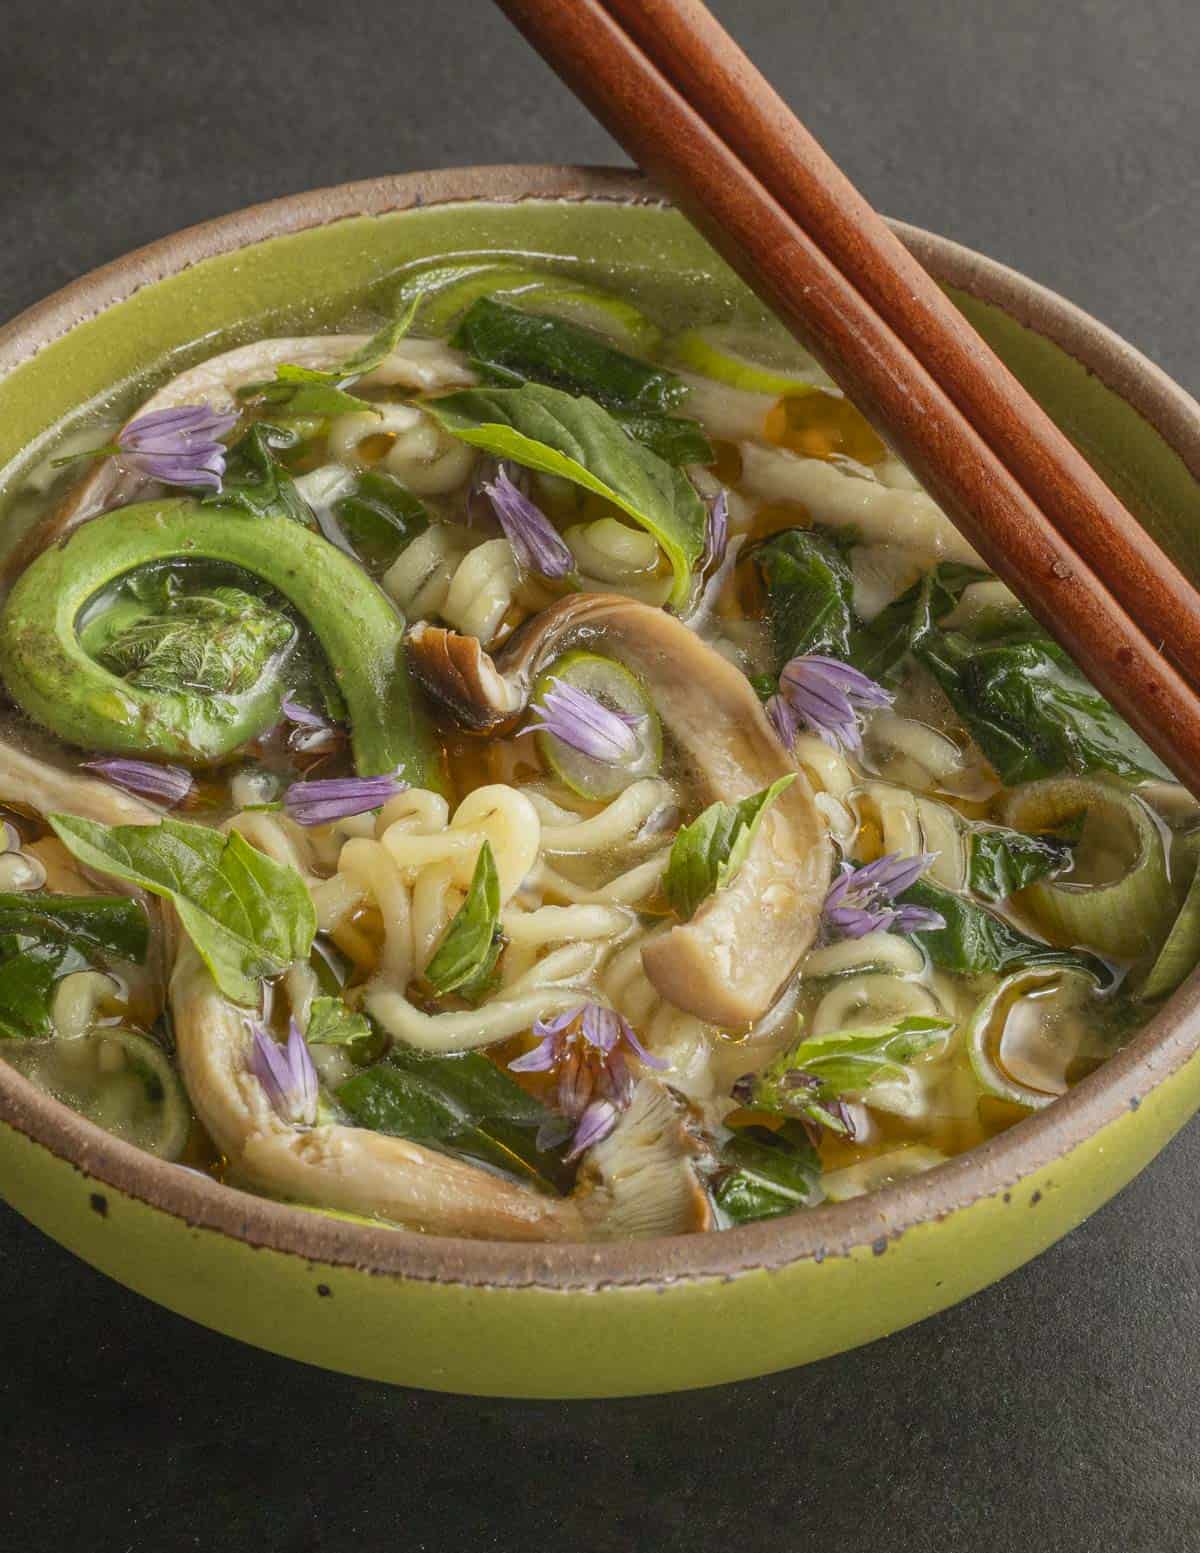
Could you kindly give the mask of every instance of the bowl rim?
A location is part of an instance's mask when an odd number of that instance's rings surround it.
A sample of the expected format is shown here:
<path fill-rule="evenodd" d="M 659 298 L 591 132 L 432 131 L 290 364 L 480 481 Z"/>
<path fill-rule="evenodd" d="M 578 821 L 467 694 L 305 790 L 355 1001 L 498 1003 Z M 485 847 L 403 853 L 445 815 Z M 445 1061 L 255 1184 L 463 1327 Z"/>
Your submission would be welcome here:
<path fill-rule="evenodd" d="M 864 1197 L 722 1232 L 610 1244 L 476 1241 L 414 1233 L 351 1221 L 260 1197 L 144 1153 L 102 1131 L 0 1062 L 0 1119 L 95 1181 L 200 1228 L 299 1258 L 411 1281 L 560 1291 L 620 1287 L 657 1287 L 845 1256 L 865 1248 L 878 1252 L 904 1233 L 1018 1185 L 1137 1106 L 1200 1050 L 1200 975 L 1198 971 L 1123 1051 L 1054 1104 L 932 1171 Z M 471 167 L 393 175 L 290 195 L 181 230 L 91 272 L 26 310 L 0 330 L 0 376 L 76 326 L 152 283 L 199 261 L 265 240 L 346 219 L 448 204 L 567 200 L 668 207 L 671 202 L 639 174 L 623 169 L 534 164 Z M 1200 480 L 1200 404 L 1128 343 L 1069 301 L 992 259 L 922 229 L 893 221 L 897 234 L 942 281 L 1000 309 L 1063 349 L 1135 408 Z"/>

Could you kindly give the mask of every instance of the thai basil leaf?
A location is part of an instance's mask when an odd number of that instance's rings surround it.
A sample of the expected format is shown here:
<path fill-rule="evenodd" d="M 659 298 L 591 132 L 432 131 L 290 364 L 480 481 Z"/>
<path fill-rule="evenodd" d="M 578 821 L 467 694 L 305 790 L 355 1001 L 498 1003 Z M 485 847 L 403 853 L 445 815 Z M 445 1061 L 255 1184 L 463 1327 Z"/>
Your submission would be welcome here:
<path fill-rule="evenodd" d="M 807 1114 L 807 1097 L 812 1096 L 827 1103 L 845 1095 L 861 1095 L 876 1084 L 903 1080 L 911 1060 L 941 1042 L 954 1025 L 952 1020 L 929 1016 L 910 1016 L 886 1026 L 841 1030 L 801 1040 L 767 1065 L 755 1079 L 750 1105 L 792 1116 Z M 798 1088 L 788 1080 L 797 1072 L 817 1081 L 815 1086 Z"/>
<path fill-rule="evenodd" d="M 536 1186 L 565 1190 L 572 1177 L 559 1152 L 537 1147 L 536 1130 L 552 1118 L 551 1112 L 481 1053 L 436 1056 L 396 1047 L 385 1062 L 344 1082 L 335 1098 L 359 1126 L 444 1148 L 483 1162 Z"/>
<path fill-rule="evenodd" d="M 169 693 L 195 692 L 236 696 L 254 687 L 274 656 L 296 637 L 296 626 L 283 614 L 248 592 L 233 587 L 218 587 L 209 592 L 176 597 L 163 613 L 144 615 L 111 637 L 97 656 L 100 663 L 116 675 L 141 688 Z"/>
<path fill-rule="evenodd" d="M 907 657 L 934 630 L 936 621 L 952 610 L 966 587 L 989 576 L 987 572 L 955 563 L 940 563 L 920 578 L 918 582 L 892 602 L 870 623 L 857 625 L 851 634 L 848 654 L 851 664 L 879 683 L 894 684 Z"/>
<path fill-rule="evenodd" d="M 387 1045 L 385 1037 L 366 1015 L 349 1010 L 340 995 L 327 995 L 314 998 L 311 1005 L 305 1039 L 309 1045 L 332 1045 L 344 1047 L 355 1062 L 370 1062 L 378 1059 Z"/>
<path fill-rule="evenodd" d="M 285 517 L 309 527 L 315 526 L 310 508 L 296 490 L 294 483 L 274 454 L 297 446 L 300 440 L 296 432 L 260 420 L 229 450 L 221 491 L 202 495 L 203 505 L 246 514 L 252 517 Z"/>
<path fill-rule="evenodd" d="M 237 398 L 255 407 L 283 410 L 290 416 L 329 417 L 349 413 L 369 412 L 379 414 L 378 406 L 351 394 L 336 386 L 340 374 L 293 365 L 283 364 L 278 367 L 274 380 L 244 385 L 237 390 Z"/>
<path fill-rule="evenodd" d="M 32 941 L 16 937 L 6 937 L 0 944 L 0 1038 L 11 1039 L 45 1038 L 53 1035 L 52 1005 L 57 982 L 62 976 L 87 968 L 89 961 L 65 943 Z"/>
<path fill-rule="evenodd" d="M 605 409 L 591 399 L 572 396 L 550 387 L 531 383 L 515 389 L 468 389 L 428 401 L 424 408 L 458 439 L 494 455 L 569 481 L 614 503 L 655 538 L 672 564 L 674 580 L 670 603 L 678 605 L 687 601 L 692 573 L 703 555 L 707 519 L 704 505 L 685 475 L 630 437 Z"/>
<path fill-rule="evenodd" d="M 687 388 L 677 374 L 649 365 L 615 348 L 596 332 L 563 319 L 527 312 L 489 297 L 479 297 L 467 311 L 451 337 L 451 345 L 465 352 L 485 374 L 495 373 L 505 384 L 519 378 L 586 395 L 614 409 L 666 412 L 683 401 Z"/>
<path fill-rule="evenodd" d="M 735 804 L 718 801 L 708 807 L 696 820 L 680 829 L 673 844 L 663 883 L 670 904 L 682 921 L 689 920 L 706 897 L 731 882 L 744 862 L 766 810 L 795 779 L 794 774 L 787 774 L 765 789 Z"/>
<path fill-rule="evenodd" d="M 75 949 L 84 957 L 106 956 L 142 963 L 150 941 L 146 914 L 139 902 L 124 896 L 71 896 L 40 892 L 0 894 L 0 935 L 18 935 L 42 942 L 57 942 Z"/>
<path fill-rule="evenodd" d="M 1049 638 L 999 638 L 979 644 L 960 633 L 931 631 L 916 645 L 917 658 L 934 676 L 1002 781 L 1010 786 L 1065 772 L 1084 774 L 1104 769 L 1133 782 L 1149 777 L 1169 779 L 1169 772 Z"/>
<path fill-rule="evenodd" d="M 614 409 L 611 413 L 628 434 L 670 465 L 710 464 L 716 455 L 700 423 L 692 419 L 649 411 L 627 411 Z"/>
<path fill-rule="evenodd" d="M 472 879 L 466 897 L 425 969 L 424 978 L 439 994 L 456 993 L 469 1001 L 476 1001 L 489 989 L 503 944 L 499 931 L 500 893 L 498 875 L 490 842 L 485 840 L 480 850 Z"/>
<path fill-rule="evenodd" d="M 52 828 L 73 855 L 91 869 L 135 884 L 172 902 L 183 926 L 225 996 L 246 1006 L 259 1002 L 259 978 L 279 974 L 295 961 L 308 957 L 316 927 L 315 912 L 303 879 L 293 868 L 276 862 L 251 846 L 235 831 L 225 836 L 209 828 L 168 819 L 151 826 L 108 826 L 62 813 L 49 816 Z"/>
<path fill-rule="evenodd" d="M 720 1157 L 721 1169 L 712 1193 L 719 1210 L 735 1225 L 792 1213 L 801 1208 L 816 1206 L 823 1200 L 820 1159 L 815 1148 L 801 1127 L 786 1126 L 778 1132 L 758 1127 L 739 1129 L 723 1146 Z"/>
<path fill-rule="evenodd" d="M 916 941 L 927 953 L 936 966 L 963 975 L 1004 972 L 1029 966 L 1052 965 L 1076 966 L 1089 972 L 1104 986 L 1113 984 L 1113 971 L 1102 959 L 1085 952 L 1055 947 L 1026 934 L 991 911 L 923 877 L 900 896 L 901 902 L 933 909 L 941 914 L 947 924 L 941 929 L 922 929 Z"/>
<path fill-rule="evenodd" d="M 337 533 L 326 537 L 342 541 L 372 576 L 382 576 L 408 544 L 428 527 L 429 520 L 425 505 L 393 476 L 381 471 L 372 470 L 359 474 L 351 491 L 334 502 L 331 509 Z"/>
<path fill-rule="evenodd" d="M 753 558 L 765 588 L 777 670 L 796 656 L 813 653 L 846 658 L 853 621 L 852 608 L 853 577 L 843 552 L 829 539 L 815 531 L 790 528 L 768 539 L 754 549 Z"/>
<path fill-rule="evenodd" d="M 407 302 L 396 316 L 372 335 L 359 350 L 351 354 L 336 371 L 336 380 L 343 381 L 359 378 L 376 370 L 392 353 L 409 332 L 423 300 L 423 296 L 416 296 Z"/>
<path fill-rule="evenodd" d="M 973 894 L 989 901 L 1004 901 L 1037 880 L 1062 872 L 1071 865 L 1073 853 L 1071 842 L 1052 835 L 1032 835 L 997 826 L 980 826 L 970 832 L 969 843 L 968 886 Z"/>

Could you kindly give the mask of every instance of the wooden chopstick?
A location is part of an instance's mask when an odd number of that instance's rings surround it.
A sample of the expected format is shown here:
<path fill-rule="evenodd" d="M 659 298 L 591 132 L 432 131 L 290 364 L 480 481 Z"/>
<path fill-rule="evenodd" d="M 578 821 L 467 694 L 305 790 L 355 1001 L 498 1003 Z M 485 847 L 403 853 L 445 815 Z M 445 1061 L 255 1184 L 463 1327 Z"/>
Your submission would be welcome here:
<path fill-rule="evenodd" d="M 1080 453 L 983 340 L 825 152 L 700 0 L 602 0 L 602 5 L 921 361 L 1056 527 L 1195 686 L 1200 687 L 1200 596 L 1189 579 L 1145 532 Z"/>
<path fill-rule="evenodd" d="M 1184 782 L 1200 795 L 1200 698 L 1057 528 L 912 351 L 597 0 L 497 0 L 502 9 L 642 167 L 658 181 L 731 264 L 811 349 L 945 509 L 990 567 L 1015 589 L 1050 633 L 1086 668 L 1091 678 Z"/>

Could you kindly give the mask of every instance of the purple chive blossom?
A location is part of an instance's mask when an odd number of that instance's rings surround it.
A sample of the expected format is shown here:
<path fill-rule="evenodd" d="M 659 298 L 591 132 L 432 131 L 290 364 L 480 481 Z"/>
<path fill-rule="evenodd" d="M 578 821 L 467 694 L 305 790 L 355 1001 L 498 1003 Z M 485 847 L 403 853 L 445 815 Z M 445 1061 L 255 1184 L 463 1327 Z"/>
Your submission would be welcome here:
<path fill-rule="evenodd" d="M 633 757 L 638 749 L 637 728 L 645 721 L 644 717 L 611 709 L 589 694 L 555 678 L 534 710 L 542 721 L 530 723 L 530 729 L 547 731 L 579 753 L 606 764 L 616 765 Z"/>
<path fill-rule="evenodd" d="M 340 730 L 333 722 L 290 698 L 282 701 L 281 710 L 286 721 L 293 725 L 287 735 L 286 742 L 289 749 L 295 752 L 308 753 L 324 749 L 338 741 Z"/>
<path fill-rule="evenodd" d="M 251 1070 L 265 1092 L 272 1107 L 281 1120 L 310 1127 L 316 1121 L 318 1098 L 318 1078 L 306 1043 L 296 1022 L 292 1019 L 286 1047 L 280 1046 L 261 1025 L 255 1024 L 250 1059 Z"/>
<path fill-rule="evenodd" d="M 406 790 L 408 786 L 396 773 L 362 778 L 340 778 L 294 782 L 284 794 L 284 807 L 289 817 L 302 826 L 311 827 L 350 817 L 379 808 L 392 797 Z"/>
<path fill-rule="evenodd" d="M 571 1160 L 612 1132 L 619 1113 L 629 1105 L 635 1085 L 624 1058 L 623 1046 L 646 1066 L 661 1070 L 668 1065 L 645 1050 L 628 1022 L 611 1009 L 592 1002 L 535 1023 L 533 1033 L 541 1042 L 532 1051 L 508 1064 L 512 1071 L 558 1073 L 557 1104 L 562 1117 L 574 1124 L 574 1134 L 566 1159 Z M 552 1122 L 548 1132 L 557 1130 Z"/>
<path fill-rule="evenodd" d="M 97 773 L 110 783 L 140 797 L 145 797 L 172 807 L 182 803 L 190 794 L 194 785 L 192 776 L 182 767 L 128 759 L 115 758 L 83 762 L 83 768 Z"/>
<path fill-rule="evenodd" d="M 857 870 L 847 869 L 832 885 L 825 899 L 822 920 L 826 937 L 858 939 L 872 932 L 894 930 L 903 934 L 934 930 L 945 927 L 945 919 L 933 909 L 912 905 L 895 905 L 896 898 L 913 885 L 933 860 L 935 854 L 926 853 L 911 857 L 889 854 Z"/>
<path fill-rule="evenodd" d="M 766 710 L 784 745 L 792 749 L 799 731 L 806 728 L 834 747 L 860 752 L 862 744 L 859 714 L 891 705 L 893 696 L 862 672 L 834 658 L 817 654 L 794 657 L 784 668 L 780 676 L 778 693 L 769 700 Z"/>
<path fill-rule="evenodd" d="M 225 468 L 226 448 L 219 439 L 232 429 L 238 418 L 234 413 L 223 414 L 212 411 L 204 401 L 197 405 L 151 412 L 128 423 L 117 436 L 114 450 L 125 465 L 167 485 L 208 488 L 220 492 Z"/>
<path fill-rule="evenodd" d="M 495 478 L 482 487 L 520 566 L 548 578 L 563 578 L 575 569 L 572 552 L 541 510 L 519 487 L 508 474 L 506 464 L 498 465 Z"/>
<path fill-rule="evenodd" d="M 727 491 L 723 488 L 707 502 L 708 513 L 705 548 L 701 570 L 707 571 L 711 566 L 718 565 L 725 553 L 728 542 L 728 526 L 729 516 Z"/>

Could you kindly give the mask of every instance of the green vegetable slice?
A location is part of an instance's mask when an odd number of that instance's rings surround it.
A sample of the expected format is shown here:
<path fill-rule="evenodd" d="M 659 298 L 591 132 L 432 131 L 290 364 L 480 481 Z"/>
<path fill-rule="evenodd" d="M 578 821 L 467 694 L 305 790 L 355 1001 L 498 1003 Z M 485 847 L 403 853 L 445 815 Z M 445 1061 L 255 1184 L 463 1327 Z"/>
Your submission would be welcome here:
<path fill-rule="evenodd" d="M 633 731 L 639 748 L 629 761 L 611 765 L 582 754 L 547 730 L 540 730 L 534 735 L 538 751 L 546 767 L 575 792 L 588 799 L 601 800 L 614 797 L 635 781 L 658 773 L 662 760 L 662 734 L 660 718 L 641 680 L 614 659 L 582 650 L 571 651 L 558 658 L 538 680 L 530 703 L 535 711 L 556 680 L 587 694 L 613 710 L 641 719 Z"/>
<path fill-rule="evenodd" d="M 467 1155 L 544 1190 L 567 1190 L 573 1177 L 558 1151 L 537 1148 L 536 1131 L 552 1114 L 483 1054 L 429 1055 L 395 1047 L 387 1061 L 351 1078 L 338 1088 L 336 1099 L 357 1125 Z"/>
<path fill-rule="evenodd" d="M 451 345 L 465 352 L 485 375 L 494 375 L 502 383 L 528 379 L 587 395 L 613 409 L 663 413 L 677 406 L 687 393 L 678 376 L 619 350 L 591 330 L 558 318 L 531 313 L 490 298 L 479 298 L 464 316 L 451 339 Z"/>
<path fill-rule="evenodd" d="M 935 965 L 964 976 L 1009 971 L 1018 967 L 1058 965 L 1084 968 L 1106 986 L 1114 980 L 1112 968 L 1097 956 L 1080 950 L 1052 945 L 1026 934 L 1002 917 L 963 896 L 921 878 L 900 897 L 902 903 L 927 907 L 940 913 L 945 920 L 945 928 L 921 930 L 918 942 Z"/>
<path fill-rule="evenodd" d="M 1106 781 L 1060 778 L 1028 784 L 1008 796 L 1003 818 L 1022 831 L 1052 831 L 1083 816 L 1082 831 L 1073 849 L 1073 870 L 1063 877 L 1035 880 L 1022 894 L 1021 905 L 1033 915 L 1040 930 L 1056 944 L 1087 944 L 1113 959 L 1135 960 L 1159 947 L 1168 931 L 1173 909 L 1161 833 L 1148 808 L 1135 796 Z"/>
<path fill-rule="evenodd" d="M 672 564 L 674 580 L 670 602 L 679 607 L 687 601 L 694 572 L 703 554 L 707 519 L 704 505 L 684 474 L 626 435 L 619 423 L 598 403 L 540 384 L 527 383 L 518 389 L 464 390 L 428 401 L 425 408 L 454 436 L 491 454 L 567 480 L 612 502 L 654 537 Z"/>
<path fill-rule="evenodd" d="M 780 331 L 777 335 L 749 331 L 734 325 L 716 325 L 687 330 L 675 336 L 666 347 L 668 356 L 683 366 L 709 379 L 746 392 L 793 397 L 823 391 L 822 386 L 812 380 L 818 369 L 801 347 Z"/>
<path fill-rule="evenodd" d="M 794 772 L 778 779 L 767 788 L 733 805 L 718 801 L 708 807 L 695 821 L 679 830 L 673 844 L 663 882 L 668 899 L 680 920 L 689 921 L 703 901 L 715 891 L 730 884 L 743 864 L 767 809 L 795 779 Z"/>
<path fill-rule="evenodd" d="M 425 730 L 412 694 L 404 659 L 402 616 L 358 565 L 317 533 L 278 516 L 240 522 L 187 500 L 141 503 L 111 512 L 80 527 L 65 544 L 44 551 L 20 577 L 0 614 L 0 672 L 10 695 L 29 715 L 67 741 L 91 749 L 204 764 L 227 757 L 274 722 L 289 685 L 281 677 L 247 700 L 143 689 L 114 677 L 87 655 L 76 636 L 76 623 L 89 601 L 129 571 L 180 558 L 225 562 L 257 576 L 284 596 L 313 629 L 347 706 L 357 770 L 361 776 L 398 770 L 415 785 L 428 785 L 430 768 Z"/>
<path fill-rule="evenodd" d="M 720 1150 L 720 1169 L 712 1195 L 719 1210 L 731 1224 L 742 1224 L 792 1213 L 798 1209 L 815 1206 L 823 1200 L 820 1159 L 802 1127 L 787 1123 L 778 1132 L 761 1127 L 739 1128 Z"/>
<path fill-rule="evenodd" d="M 976 642 L 961 633 L 930 630 L 914 646 L 917 658 L 934 676 L 1006 786 L 1064 773 L 1079 775 L 1105 770 L 1133 782 L 1148 777 L 1170 778 L 1162 764 L 1047 636 L 1023 634 Z"/>
<path fill-rule="evenodd" d="M 326 535 L 351 552 L 372 577 L 381 576 L 416 537 L 428 528 L 429 518 L 424 504 L 397 479 L 384 471 L 371 470 L 358 474 L 352 489 L 333 503 L 331 511 L 333 532 Z"/>
<path fill-rule="evenodd" d="M 816 653 L 845 659 L 848 655 L 852 623 L 853 576 L 843 550 L 826 535 L 814 530 L 787 529 L 754 547 L 753 559 L 765 588 L 777 671 L 797 655 Z"/>
<path fill-rule="evenodd" d="M 1096 1019 L 1094 1011 L 1085 1010 L 1097 987 L 1094 978 L 1082 971 L 1033 969 L 1008 976 L 982 1001 L 968 1025 L 967 1044 L 972 1068 L 981 1086 L 989 1095 L 1029 1109 L 1041 1109 L 1069 1088 L 1068 1072 L 1080 1057 L 1089 1055 L 1089 1027 Z"/>
<path fill-rule="evenodd" d="M 123 1027 L 102 1027 L 80 1038 L 0 1042 L 0 1055 L 37 1086 L 115 1136 L 162 1159 L 178 1159 L 186 1144 L 192 1121 L 190 1104 L 182 1084 L 162 1047 L 147 1036 Z"/>
<path fill-rule="evenodd" d="M 622 349 L 646 355 L 654 350 L 659 340 L 659 329 L 630 301 L 554 274 L 509 263 L 466 263 L 430 267 L 405 280 L 400 296 L 422 302 L 422 328 L 435 335 L 446 334 L 481 296 L 516 301 L 527 310 L 559 317 L 611 338 Z"/>
<path fill-rule="evenodd" d="M 170 901 L 221 991 L 236 1003 L 258 1005 L 260 978 L 278 974 L 309 954 L 316 927 L 315 912 L 303 879 L 295 870 L 260 853 L 234 830 L 226 836 L 208 827 L 168 819 L 149 826 L 109 826 L 63 814 L 49 815 L 50 825 L 69 851 L 89 869 L 133 883 Z"/>

